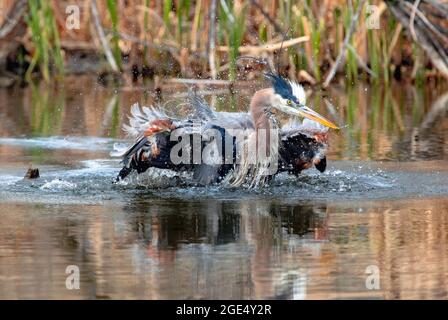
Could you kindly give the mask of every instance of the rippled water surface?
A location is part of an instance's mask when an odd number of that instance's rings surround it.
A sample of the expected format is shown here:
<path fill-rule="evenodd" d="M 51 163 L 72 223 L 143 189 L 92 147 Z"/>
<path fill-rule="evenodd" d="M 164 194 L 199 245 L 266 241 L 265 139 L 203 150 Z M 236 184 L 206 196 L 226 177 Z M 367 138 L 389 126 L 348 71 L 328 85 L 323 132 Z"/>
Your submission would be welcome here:
<path fill-rule="evenodd" d="M 281 174 L 267 187 L 257 190 L 192 187 L 185 183 L 188 178 L 168 171 L 150 170 L 147 175 L 118 184 L 111 184 L 120 168 L 118 161 L 108 156 L 115 142 L 126 142 L 120 129 L 132 103 L 153 104 L 152 88 L 104 88 L 87 79 L 68 79 L 63 85 L 52 87 L 35 86 L 8 91 L 0 89 L 0 298 L 102 298 L 174 299 L 193 298 L 249 299 L 254 298 L 293 299 L 346 298 L 390 299 L 407 298 L 448 298 L 448 92 L 442 88 L 422 90 L 412 87 L 373 88 L 367 85 L 360 85 L 351 89 L 334 88 L 328 92 L 313 92 L 309 104 L 346 127 L 338 133 L 332 133 L 327 172 L 321 174 L 313 169 L 298 177 Z M 245 110 L 254 88 L 243 84 L 234 97 L 225 90 L 201 88 L 210 103 L 220 110 Z M 162 104 L 174 107 L 185 95 L 185 87 L 167 87 L 162 89 Z M 66 268 L 70 265 L 78 266 L 80 271 L 80 290 L 66 289 Z M 379 289 L 366 287 L 370 269 L 379 271 Z M 23 180 L 29 165 L 39 168 L 41 177 L 35 180 Z"/>

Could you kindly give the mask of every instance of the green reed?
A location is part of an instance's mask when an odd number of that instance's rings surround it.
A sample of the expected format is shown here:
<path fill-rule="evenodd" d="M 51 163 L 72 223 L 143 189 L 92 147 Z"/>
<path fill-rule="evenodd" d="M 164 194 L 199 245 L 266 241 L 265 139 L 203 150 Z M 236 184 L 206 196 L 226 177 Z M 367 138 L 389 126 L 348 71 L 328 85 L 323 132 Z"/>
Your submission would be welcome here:
<path fill-rule="evenodd" d="M 326 9 L 311 0 L 288 0 L 276 1 L 274 9 L 268 0 L 256 0 L 272 20 L 268 20 L 263 14 L 248 1 L 218 0 L 217 5 L 217 44 L 229 47 L 229 52 L 216 51 L 216 66 L 223 70 L 229 69 L 229 79 L 233 81 L 236 77 L 236 62 L 243 39 L 247 39 L 250 45 L 258 46 L 268 42 L 274 42 L 285 36 L 273 26 L 272 19 L 289 37 L 309 36 L 309 42 L 293 46 L 279 53 L 263 52 L 265 59 L 268 54 L 273 61 L 277 61 L 277 53 L 280 65 L 287 68 L 291 77 L 295 78 L 300 70 L 305 70 L 319 83 L 338 55 L 353 16 L 360 1 L 356 0 L 339 1 L 335 6 L 333 1 L 328 1 Z M 137 18 L 142 34 L 137 35 L 146 41 L 142 44 L 143 63 L 147 66 L 149 49 L 146 43 L 153 40 L 163 46 L 167 42 L 176 49 L 189 48 L 188 54 L 194 54 L 199 60 L 202 70 L 207 69 L 209 61 L 207 53 L 209 32 L 205 32 L 208 25 L 210 1 L 202 0 L 165 0 L 156 6 L 149 0 L 141 0 L 142 4 L 147 8 L 152 10 L 155 18 L 145 10 L 142 21 Z M 381 82 L 390 83 L 391 75 L 391 47 L 396 45 L 392 31 L 397 24 L 393 15 L 386 9 L 381 17 L 381 26 L 379 30 L 367 29 L 362 25 L 367 15 L 363 9 L 350 42 L 351 46 L 347 51 L 343 66 L 345 75 L 349 83 L 355 83 L 361 72 L 358 53 L 366 43 L 367 54 L 360 57 L 378 77 L 371 77 L 368 73 L 362 72 L 362 77 L 368 78 L 377 83 Z M 54 2 L 47 0 L 29 0 L 29 13 L 27 21 L 34 49 L 27 75 L 29 79 L 33 70 L 39 69 L 45 81 L 49 81 L 54 70 L 59 74 L 63 74 L 64 66 L 60 48 L 60 42 L 52 7 Z M 125 68 L 121 58 L 119 24 L 118 0 L 106 0 L 106 5 L 100 13 L 102 17 L 108 16 L 111 22 L 112 33 L 111 46 L 115 60 L 120 69 Z M 424 53 L 413 44 L 412 56 L 415 63 L 419 58 L 422 62 L 414 75 L 417 83 L 425 82 Z M 158 51 L 153 56 L 154 63 L 159 65 L 158 72 L 166 72 L 173 63 L 165 63 L 170 53 Z M 153 39 L 148 36 L 153 27 L 164 28 L 164 32 L 152 33 L 168 39 Z M 402 50 L 409 46 L 409 39 L 403 37 L 399 48 L 393 50 Z M 197 61 L 173 55 L 170 61 Z M 368 4 L 380 5 L 382 0 L 369 0 Z M 120 30 L 124 33 L 133 34 L 127 30 Z M 256 34 L 248 34 L 256 30 Z"/>
<path fill-rule="evenodd" d="M 304 28 L 302 16 L 303 16 L 303 11 L 299 11 L 295 20 L 295 22 L 293 32 L 299 36 L 301 36 L 305 35 L 305 30 Z M 298 51 L 296 61 L 297 59 L 297 66 L 296 66 L 298 70 L 301 69 L 306 70 L 308 69 L 308 65 L 306 57 L 304 53 L 303 52 L 299 52 Z"/>
<path fill-rule="evenodd" d="M 358 77 L 358 66 L 356 58 L 356 54 L 353 50 L 347 49 L 346 54 L 346 62 L 345 67 L 347 79 L 350 84 L 354 84 Z M 349 8 L 344 11 L 344 23 L 345 33 L 349 32 L 349 30 L 353 16 L 357 10 L 354 3 L 353 8 Z M 350 45 L 353 45 L 353 36 L 349 41 Z"/>
<path fill-rule="evenodd" d="M 423 87 L 419 86 L 413 86 L 412 88 L 414 95 L 412 107 L 412 118 L 413 126 L 419 126 L 425 113 L 425 112 L 422 107 L 425 103 L 425 91 Z"/>
<path fill-rule="evenodd" d="M 237 74 L 237 67 L 236 60 L 239 55 L 239 48 L 241 44 L 245 30 L 245 23 L 246 19 L 245 15 L 246 9 L 244 5 L 240 12 L 237 12 L 232 5 L 232 1 L 220 1 L 219 20 L 219 26 L 220 26 L 218 34 L 223 42 L 229 47 L 229 64 L 230 62 L 229 77 L 229 81 L 235 81 Z"/>
<path fill-rule="evenodd" d="M 347 110 L 347 118 L 346 120 L 348 125 L 352 128 L 356 125 L 357 121 L 356 115 L 358 110 L 357 105 L 358 107 L 358 101 L 357 88 L 353 86 L 349 85 L 347 88 L 348 101 Z"/>
<path fill-rule="evenodd" d="M 324 26 L 324 25 L 323 21 L 317 21 L 314 23 L 312 23 L 311 37 L 313 56 L 315 62 L 314 65 L 314 74 L 315 78 L 319 83 L 321 80 L 321 72 L 320 68 L 321 64 L 320 58 L 321 42 L 321 36 Z"/>
<path fill-rule="evenodd" d="M 201 20 L 203 20 L 201 12 L 202 11 L 201 6 L 202 8 L 202 0 L 197 0 L 194 6 L 194 15 L 192 25 L 191 44 L 192 48 L 197 48 L 198 42 L 198 34 L 201 23 Z"/>
<path fill-rule="evenodd" d="M 424 56 L 421 49 L 414 44 L 413 43 L 412 48 L 413 55 L 415 58 L 416 67 L 415 74 L 415 83 L 418 87 L 422 87 L 424 85 L 425 79 L 425 68 L 423 65 Z"/>
<path fill-rule="evenodd" d="M 303 7 L 304 17 L 308 20 L 309 33 L 308 35 L 310 39 L 311 47 L 310 57 L 309 58 L 312 63 L 312 70 L 308 70 L 313 73 L 314 77 L 318 82 L 321 81 L 321 50 L 322 42 L 321 44 L 322 37 L 325 27 L 325 23 L 315 15 L 311 9 L 311 1 L 307 0 L 304 9 Z"/>
<path fill-rule="evenodd" d="M 258 31 L 258 37 L 261 43 L 266 43 L 268 39 L 268 33 L 266 24 L 261 24 Z"/>
<path fill-rule="evenodd" d="M 36 83 L 30 81 L 32 110 L 31 113 L 31 130 L 33 136 L 48 136 L 60 134 L 62 123 L 62 117 L 65 101 L 65 92 L 59 89 L 57 90 L 49 84 L 44 85 Z"/>
<path fill-rule="evenodd" d="M 143 47 L 143 60 L 144 66 L 148 66 L 149 65 L 148 60 L 148 45 L 146 44 L 148 41 L 148 37 L 147 37 L 149 30 L 149 14 L 148 10 L 145 10 L 144 12 L 143 23 L 144 37 L 145 43 Z M 150 2 L 150 0 L 145 0 L 145 8 L 149 8 Z"/>
<path fill-rule="evenodd" d="M 369 56 L 370 68 L 377 76 L 378 77 L 374 78 L 374 82 L 378 82 L 379 78 L 379 76 L 381 73 L 380 56 L 381 54 L 379 48 L 378 42 L 375 37 L 376 33 L 377 35 L 377 30 L 370 29 L 368 30 L 367 31 L 367 43 Z"/>
<path fill-rule="evenodd" d="M 165 24 L 168 29 L 170 25 L 170 17 L 169 17 L 173 4 L 172 0 L 164 0 L 163 3 L 163 19 Z"/>
<path fill-rule="evenodd" d="M 119 45 L 119 38 L 120 40 L 118 26 L 119 20 L 118 16 L 117 1 L 115 0 L 107 0 L 107 7 L 112 24 L 112 28 L 113 34 L 111 41 L 112 41 L 113 51 L 114 58 L 116 63 L 120 70 L 122 69 L 121 51 Z"/>
<path fill-rule="evenodd" d="M 183 40 L 184 39 L 183 34 L 183 26 L 185 21 L 188 21 L 190 11 L 191 1 L 189 0 L 178 0 L 178 5 L 176 10 L 177 18 L 177 39 L 178 43 L 182 46 L 184 45 Z"/>
<path fill-rule="evenodd" d="M 370 131 L 369 129 L 368 133 L 369 156 L 371 159 L 375 151 L 374 149 L 377 138 L 377 134 L 375 130 L 379 124 L 379 117 L 381 113 L 381 106 L 383 90 L 380 85 L 374 85 L 368 90 L 372 90 L 369 96 L 368 106 L 369 104 L 371 112 L 369 119 L 369 125 Z"/>
<path fill-rule="evenodd" d="M 49 83 L 53 69 L 59 75 L 64 75 L 64 63 L 61 51 L 60 39 L 56 24 L 55 18 L 49 2 L 45 0 L 29 0 L 29 13 L 26 17 L 25 20 L 30 30 L 32 42 L 35 48 L 30 64 L 25 76 L 30 81 L 32 73 L 38 65 L 38 67 L 45 81 Z"/>

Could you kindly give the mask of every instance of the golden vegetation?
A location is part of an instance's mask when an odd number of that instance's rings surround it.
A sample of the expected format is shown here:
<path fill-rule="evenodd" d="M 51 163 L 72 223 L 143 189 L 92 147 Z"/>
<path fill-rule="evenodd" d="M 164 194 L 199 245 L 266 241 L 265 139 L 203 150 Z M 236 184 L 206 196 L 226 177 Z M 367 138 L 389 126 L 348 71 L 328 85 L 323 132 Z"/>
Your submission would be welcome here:
<path fill-rule="evenodd" d="M 241 76 L 241 63 L 236 58 L 242 54 L 262 58 L 288 77 L 315 84 L 323 83 L 332 68 L 344 75 L 350 84 L 362 78 L 377 82 L 388 82 L 393 78 L 422 81 L 427 77 L 437 77 L 438 73 L 420 48 L 409 40 L 402 26 L 389 11 L 385 2 L 380 0 L 322 0 L 318 1 L 300 0 L 245 0 L 166 0 L 162 1 L 144 0 L 98 0 L 61 1 L 38 0 L 29 2 L 26 17 L 27 31 L 20 41 L 25 48 L 24 61 L 28 62 L 28 77 L 36 68 L 47 81 L 51 74 L 63 74 L 64 68 L 71 72 L 76 72 L 82 61 L 76 53 L 83 52 L 83 57 L 90 55 L 104 56 L 103 62 L 94 68 L 98 73 L 110 70 L 117 72 L 133 71 L 134 77 L 157 74 L 193 78 L 217 78 L 234 80 Z M 66 7 L 75 4 L 79 9 L 79 28 L 67 28 L 67 21 L 77 17 Z M 2 0 L 5 13 L 17 1 Z M 343 48 L 342 63 L 335 63 Z"/>

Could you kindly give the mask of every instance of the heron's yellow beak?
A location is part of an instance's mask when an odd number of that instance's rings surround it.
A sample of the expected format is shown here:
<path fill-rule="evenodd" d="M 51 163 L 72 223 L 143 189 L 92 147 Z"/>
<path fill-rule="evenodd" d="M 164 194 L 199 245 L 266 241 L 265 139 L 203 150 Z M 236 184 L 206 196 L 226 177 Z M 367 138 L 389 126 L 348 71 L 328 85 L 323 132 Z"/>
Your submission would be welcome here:
<path fill-rule="evenodd" d="M 296 107 L 289 106 L 283 105 L 278 105 L 276 108 L 285 113 L 295 116 L 307 118 L 311 120 L 315 121 L 327 127 L 335 129 L 340 129 L 339 127 L 319 114 L 308 107 L 303 105 L 299 105 Z"/>
<path fill-rule="evenodd" d="M 308 107 L 306 106 L 300 106 L 296 109 L 297 108 L 289 108 L 288 113 L 298 116 L 304 117 L 317 122 L 327 127 L 335 129 L 339 129 L 339 127 L 319 114 Z"/>
<path fill-rule="evenodd" d="M 317 122 L 327 127 L 335 129 L 339 129 L 339 127 L 322 116 L 308 107 L 306 106 L 300 106 L 297 110 L 300 114 L 303 117 Z"/>

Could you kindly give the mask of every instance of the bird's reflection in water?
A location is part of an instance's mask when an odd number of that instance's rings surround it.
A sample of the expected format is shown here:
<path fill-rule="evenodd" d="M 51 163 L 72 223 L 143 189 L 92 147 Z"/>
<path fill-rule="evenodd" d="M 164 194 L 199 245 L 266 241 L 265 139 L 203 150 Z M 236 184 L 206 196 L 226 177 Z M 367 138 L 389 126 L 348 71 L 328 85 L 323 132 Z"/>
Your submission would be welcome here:
<path fill-rule="evenodd" d="M 147 201 L 143 195 L 131 201 L 123 208 L 127 215 L 127 222 L 138 237 L 133 249 L 133 263 L 136 272 L 141 274 L 156 294 L 154 298 L 172 297 L 183 298 L 227 297 L 242 298 L 246 297 L 263 298 L 305 298 L 306 290 L 306 272 L 300 267 L 300 255 L 304 253 L 313 256 L 319 255 L 320 244 L 326 240 L 326 205 L 294 205 L 282 204 L 277 201 L 221 201 L 211 200 L 196 202 L 173 200 L 156 201 L 152 199 Z"/>

